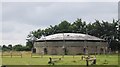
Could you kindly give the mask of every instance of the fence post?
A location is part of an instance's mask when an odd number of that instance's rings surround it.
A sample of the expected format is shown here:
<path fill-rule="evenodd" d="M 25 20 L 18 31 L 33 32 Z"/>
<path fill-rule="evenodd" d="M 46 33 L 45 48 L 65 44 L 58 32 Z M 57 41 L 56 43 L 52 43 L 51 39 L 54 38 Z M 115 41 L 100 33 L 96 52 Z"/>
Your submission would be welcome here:
<path fill-rule="evenodd" d="M 74 57 L 76 55 L 73 55 L 73 59 Z"/>
<path fill-rule="evenodd" d="M 43 54 L 41 54 L 41 58 L 43 58 Z"/>
<path fill-rule="evenodd" d="M 2 59 L 3 57 L 3 51 L 2 53 Z"/>
<path fill-rule="evenodd" d="M 32 57 L 32 52 L 31 54 L 31 59 Z"/>
<path fill-rule="evenodd" d="M 21 54 L 21 59 L 22 57 L 22 52 Z"/>
<path fill-rule="evenodd" d="M 12 51 L 11 53 L 11 59 L 12 57 Z"/>

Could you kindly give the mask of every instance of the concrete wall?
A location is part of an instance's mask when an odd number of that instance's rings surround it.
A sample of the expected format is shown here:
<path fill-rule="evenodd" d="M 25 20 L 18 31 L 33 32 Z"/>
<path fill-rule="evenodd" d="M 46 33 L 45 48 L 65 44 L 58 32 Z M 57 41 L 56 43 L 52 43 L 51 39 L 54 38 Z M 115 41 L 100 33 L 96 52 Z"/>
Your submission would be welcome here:
<path fill-rule="evenodd" d="M 66 48 L 67 54 L 70 54 L 68 55 L 73 54 L 78 54 L 85 53 L 83 51 L 84 47 L 89 47 L 87 49 L 88 53 L 96 53 L 94 52 L 100 53 L 100 48 L 106 48 L 107 46 L 107 42 L 94 42 L 80 41 L 67 41 L 65 42 L 61 41 L 57 41 L 55 42 L 35 42 L 34 44 L 34 48 L 36 48 L 36 53 L 44 54 L 44 48 L 48 48 L 47 49 L 48 52 L 46 53 L 51 54 L 56 54 L 60 55 L 64 54 L 63 46 Z M 97 45 L 97 49 L 96 47 Z"/>

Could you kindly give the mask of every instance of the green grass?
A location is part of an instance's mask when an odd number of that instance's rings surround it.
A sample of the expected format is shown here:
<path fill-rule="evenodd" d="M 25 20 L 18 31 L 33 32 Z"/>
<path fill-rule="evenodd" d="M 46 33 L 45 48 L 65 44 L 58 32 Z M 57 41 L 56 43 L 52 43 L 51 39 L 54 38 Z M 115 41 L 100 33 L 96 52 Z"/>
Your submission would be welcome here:
<path fill-rule="evenodd" d="M 2 64 L 5 65 L 48 65 L 49 57 L 57 58 L 61 58 L 62 56 L 53 55 L 55 56 L 50 55 L 46 55 L 41 58 L 41 56 L 35 56 L 31 58 L 30 56 L 23 56 L 22 58 L 20 57 L 15 57 L 15 56 L 11 58 L 10 56 L 8 57 L 3 57 L 2 60 Z M 64 55 L 64 59 L 63 57 L 62 60 L 55 63 L 55 65 L 86 65 L 86 64 L 85 60 L 81 60 L 81 55 L 76 55 L 73 59 L 73 56 L 67 55 L 65 57 Z M 97 65 L 118 65 L 118 55 L 117 54 L 115 55 L 106 55 L 108 56 L 102 55 L 98 55 L 96 56 L 97 60 Z M 105 60 L 107 60 L 108 64 L 104 64 Z"/>

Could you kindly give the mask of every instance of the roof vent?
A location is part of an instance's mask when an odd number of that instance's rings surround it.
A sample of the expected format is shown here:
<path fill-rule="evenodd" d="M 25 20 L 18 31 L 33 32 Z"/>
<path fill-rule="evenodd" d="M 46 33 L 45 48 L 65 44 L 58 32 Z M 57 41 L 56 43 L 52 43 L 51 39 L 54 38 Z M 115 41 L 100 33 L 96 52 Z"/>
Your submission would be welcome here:
<path fill-rule="evenodd" d="M 66 35 L 69 36 L 71 35 Z"/>

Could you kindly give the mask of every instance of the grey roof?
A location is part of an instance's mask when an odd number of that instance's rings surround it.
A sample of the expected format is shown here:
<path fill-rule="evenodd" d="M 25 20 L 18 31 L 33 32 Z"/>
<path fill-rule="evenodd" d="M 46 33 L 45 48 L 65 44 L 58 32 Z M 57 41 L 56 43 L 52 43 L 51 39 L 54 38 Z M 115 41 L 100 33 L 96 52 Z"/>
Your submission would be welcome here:
<path fill-rule="evenodd" d="M 43 36 L 39 39 L 36 40 L 103 40 L 105 39 L 101 39 L 97 37 L 85 34 L 77 33 L 57 33 L 59 34 L 55 34 L 47 36 Z"/>

